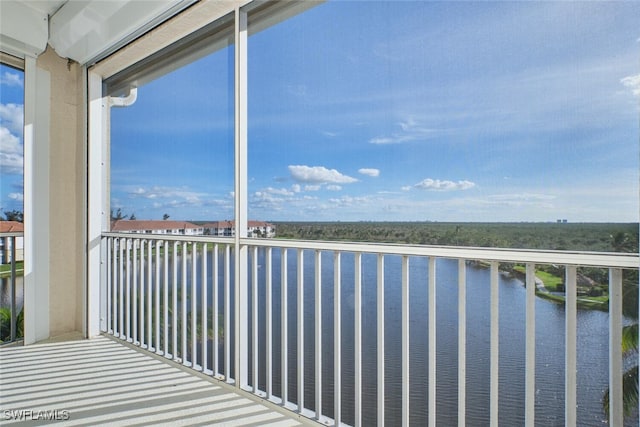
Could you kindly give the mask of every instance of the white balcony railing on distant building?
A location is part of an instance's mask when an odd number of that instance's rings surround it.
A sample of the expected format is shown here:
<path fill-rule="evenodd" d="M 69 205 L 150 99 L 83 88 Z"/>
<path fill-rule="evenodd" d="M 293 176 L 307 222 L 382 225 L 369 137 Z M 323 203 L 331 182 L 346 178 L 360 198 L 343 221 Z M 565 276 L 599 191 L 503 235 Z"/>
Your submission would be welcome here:
<path fill-rule="evenodd" d="M 516 250 L 226 238 L 215 237 L 135 236 L 119 233 L 103 233 L 102 331 L 117 337 L 326 424 L 388 425 L 450 425 L 461 419 L 476 425 L 530 425 L 546 416 L 571 427 L 605 417 L 601 402 L 604 391 L 611 389 L 610 425 L 623 425 L 622 371 L 631 362 L 624 357 L 620 344 L 623 326 L 632 320 L 623 317 L 623 275 L 638 268 L 638 254 L 625 254 Z M 609 301 L 605 311 L 590 312 L 578 310 L 577 279 L 581 267 L 601 267 L 608 270 Z M 536 298 L 535 266 L 544 264 L 565 265 L 565 303 L 559 306 Z M 501 274 L 500 263 L 519 263 L 527 266 L 522 282 Z M 587 394 L 585 371 L 595 378 L 594 393 Z M 600 368 L 588 364 L 598 359 Z"/>

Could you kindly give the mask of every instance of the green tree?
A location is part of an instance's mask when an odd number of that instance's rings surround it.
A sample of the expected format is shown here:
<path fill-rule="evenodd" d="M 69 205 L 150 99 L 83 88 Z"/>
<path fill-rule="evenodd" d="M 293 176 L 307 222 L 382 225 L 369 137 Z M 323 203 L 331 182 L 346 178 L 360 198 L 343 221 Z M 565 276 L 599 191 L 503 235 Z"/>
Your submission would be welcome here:
<path fill-rule="evenodd" d="M 10 211 L 5 211 L 4 214 L 6 220 L 8 221 L 12 221 L 23 222 L 24 216 L 23 217 L 23 212 L 16 210 L 12 210 Z"/>

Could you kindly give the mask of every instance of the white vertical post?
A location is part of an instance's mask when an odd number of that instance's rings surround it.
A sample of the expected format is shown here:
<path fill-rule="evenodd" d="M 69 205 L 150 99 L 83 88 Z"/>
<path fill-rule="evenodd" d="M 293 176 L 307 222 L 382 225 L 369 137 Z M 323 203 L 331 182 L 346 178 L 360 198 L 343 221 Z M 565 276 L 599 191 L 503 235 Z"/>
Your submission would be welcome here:
<path fill-rule="evenodd" d="M 113 238 L 109 237 L 106 244 L 106 252 L 105 256 L 106 260 L 106 279 L 104 296 L 106 297 L 106 309 L 105 313 L 106 321 L 106 327 L 102 327 L 101 329 L 109 333 L 113 333 L 113 329 L 111 321 L 112 319 L 111 312 L 112 314 L 112 273 L 113 269 L 112 260 L 112 252 Z"/>
<path fill-rule="evenodd" d="M 88 87 L 88 146 L 87 223 L 87 298 L 86 302 L 87 326 L 87 337 L 99 335 L 98 323 L 100 319 L 98 310 L 101 294 L 104 296 L 104 290 L 100 293 L 101 283 L 100 264 L 103 259 L 102 254 L 104 249 L 100 244 L 102 231 L 107 230 L 109 221 L 107 187 L 106 189 L 107 166 L 105 161 L 108 145 L 107 121 L 108 109 L 102 94 L 102 77 L 94 72 L 89 71 L 87 83 Z M 25 162 L 25 209 L 27 198 L 27 175 Z M 26 120 L 27 106 L 25 101 L 25 124 L 29 122 Z M 26 140 L 27 134 L 25 131 L 25 159 L 26 157 Z M 28 87 L 25 74 L 25 92 Z M 28 219 L 27 214 L 25 210 L 25 219 Z"/>
<path fill-rule="evenodd" d="M 527 263 L 525 280 L 526 282 L 526 330 L 525 335 L 526 339 L 525 370 L 525 427 L 534 427 L 535 423 L 535 402 L 536 398 L 535 377 L 535 348 L 536 344 L 535 319 L 535 293 L 536 289 L 535 266 L 533 263 Z"/>
<path fill-rule="evenodd" d="M 183 241 L 181 251 L 182 276 L 181 289 L 181 357 L 183 365 L 187 363 L 187 294 L 188 290 L 187 281 L 187 243 Z"/>
<path fill-rule="evenodd" d="M 429 410 L 429 426 L 436 427 L 436 374 L 437 370 L 436 361 L 436 348 L 437 344 L 436 335 L 436 281 L 436 258 L 430 257 L 428 261 L 428 316 L 429 356 L 428 402 Z"/>
<path fill-rule="evenodd" d="M 316 420 L 320 421 L 322 410 L 322 270 L 322 252 L 316 249 L 315 254 L 315 416 Z"/>
<path fill-rule="evenodd" d="M 219 365 L 219 318 L 219 282 L 218 278 L 219 272 L 219 264 L 218 260 L 219 256 L 219 248 L 218 244 L 214 244 L 212 254 L 212 277 L 213 281 L 212 290 L 212 315 L 213 337 L 213 344 L 212 348 L 213 354 L 213 360 L 212 369 L 214 377 L 218 375 L 220 370 Z"/>
<path fill-rule="evenodd" d="M 491 307 L 490 314 L 490 423 L 491 427 L 498 427 L 498 421 L 499 385 L 499 286 L 499 263 L 492 260 L 490 270 L 490 303 Z"/>
<path fill-rule="evenodd" d="M 334 255 L 334 415 L 335 425 L 338 426 L 341 424 L 341 341 L 341 252 L 335 252 Z"/>
<path fill-rule="evenodd" d="M 273 319 L 272 270 L 272 247 L 267 247 L 265 255 L 265 280 L 266 292 L 265 313 L 266 333 L 265 340 L 266 362 L 266 397 L 268 401 L 272 398 L 273 388 L 272 390 L 273 383 L 272 379 L 273 375 Z"/>
<path fill-rule="evenodd" d="M 153 291 L 153 240 L 147 240 L 147 282 L 146 284 L 147 288 L 146 299 L 147 329 L 147 350 L 152 351 L 154 343 L 153 342 L 153 307 L 152 303 Z"/>
<path fill-rule="evenodd" d="M 197 330 L 197 260 L 197 243 L 192 241 L 191 260 L 191 281 L 190 285 L 191 291 L 191 304 L 190 308 L 191 316 L 191 351 L 190 364 L 192 368 L 196 369 L 197 363 L 197 341 L 198 337 Z"/>
<path fill-rule="evenodd" d="M 160 334 L 161 325 L 160 322 L 160 302 L 161 280 L 161 271 L 160 248 L 162 245 L 162 240 L 155 240 L 155 282 L 154 293 L 155 315 L 155 326 L 154 330 L 155 334 L 155 340 L 154 344 L 155 352 L 158 353 L 161 351 Z"/>
<path fill-rule="evenodd" d="M 618 268 L 609 268 L 609 311 L 610 315 L 609 332 L 609 425 L 614 426 L 623 426 L 623 387 L 622 380 L 623 374 L 622 341 L 622 270 Z"/>
<path fill-rule="evenodd" d="M 178 351 L 178 279 L 178 248 L 179 242 L 174 241 L 172 245 L 172 314 L 171 318 L 172 324 L 172 344 L 171 353 L 174 361 L 177 359 Z"/>
<path fill-rule="evenodd" d="M 402 285 L 401 296 L 402 305 L 401 324 L 401 343 L 402 357 L 401 361 L 402 371 L 402 407 L 401 426 L 408 427 L 409 423 L 409 410 L 410 390 L 409 363 L 410 359 L 409 350 L 409 323 L 410 319 L 409 300 L 409 257 L 405 255 L 402 258 L 402 273 L 401 281 Z"/>
<path fill-rule="evenodd" d="M 137 247 L 138 249 L 139 240 L 134 238 L 133 243 L 132 253 L 133 269 L 132 277 L 133 299 L 132 305 L 133 331 L 132 342 L 137 345 L 138 341 L 138 306 L 139 302 L 138 281 L 138 254 Z"/>
<path fill-rule="evenodd" d="M 119 244 L 118 253 L 118 321 L 118 337 L 122 339 L 124 336 L 124 255 L 124 247 L 126 244 L 126 239 L 119 239 L 118 244 Z"/>
<path fill-rule="evenodd" d="M 288 313 L 288 268 L 287 257 L 288 253 L 287 249 L 282 249 L 281 252 L 281 385 L 282 389 L 281 393 L 282 397 L 282 404 L 286 406 L 288 399 Z"/>
<path fill-rule="evenodd" d="M 385 354 L 384 335 L 385 331 L 384 326 L 384 286 L 385 282 L 384 277 L 384 254 L 378 254 L 377 259 L 377 412 L 377 426 L 383 426 L 385 418 L 385 376 L 384 372 L 385 368 Z"/>
<path fill-rule="evenodd" d="M 140 240 L 140 256 L 139 254 L 140 262 L 140 297 L 139 302 L 140 312 L 139 316 L 140 320 L 140 346 L 145 347 L 147 342 L 146 327 L 146 289 L 145 258 L 145 254 L 146 240 Z"/>
<path fill-rule="evenodd" d="M 230 338 L 231 334 L 230 312 L 231 308 L 230 299 L 230 282 L 231 268 L 230 266 L 231 250 L 230 244 L 225 246 L 224 263 L 224 357 L 225 361 L 224 372 L 225 381 L 229 383 L 231 382 L 230 356 L 231 342 Z"/>
<path fill-rule="evenodd" d="M 125 334 L 125 338 L 128 342 L 132 341 L 131 338 L 131 240 L 127 238 L 124 240 L 126 247 L 126 251 L 125 270 L 126 274 L 125 281 L 125 329 L 124 327 Z"/>
<path fill-rule="evenodd" d="M 240 239 L 247 237 L 248 172 L 247 148 L 248 146 L 247 115 L 248 110 L 247 105 L 248 94 L 247 89 L 248 76 L 247 67 L 247 43 L 248 39 L 247 12 L 236 7 L 235 14 L 235 215 L 236 219 L 235 248 L 235 373 L 235 383 L 238 388 L 246 388 L 248 384 L 248 291 L 248 258 L 247 247 L 241 244 Z"/>
<path fill-rule="evenodd" d="M 202 358 L 201 362 L 202 372 L 206 372 L 208 367 L 208 356 L 207 352 L 208 348 L 208 299 L 207 266 L 207 254 L 208 250 L 207 243 L 202 243 L 201 281 L 201 307 L 202 311 L 201 316 L 201 327 L 202 331 L 201 344 L 201 350 Z"/>
<path fill-rule="evenodd" d="M 251 265 L 252 269 L 251 292 L 252 299 L 251 310 L 252 318 L 251 322 L 252 326 L 251 342 L 252 346 L 251 364 L 252 382 L 252 389 L 254 394 L 257 394 L 259 389 L 258 361 L 260 358 L 258 344 L 258 324 L 259 326 L 258 317 L 258 246 L 251 247 Z"/>
<path fill-rule="evenodd" d="M 576 427 L 577 413 L 576 387 L 577 385 L 576 375 L 577 367 L 577 352 L 576 348 L 577 336 L 577 307 L 576 284 L 576 266 L 566 266 L 565 295 L 565 311 L 566 315 L 565 324 L 566 331 L 565 332 L 565 426 L 572 427 Z"/>
<path fill-rule="evenodd" d="M 297 360 L 298 364 L 297 369 L 297 388 L 298 412 L 302 413 L 304 406 L 304 249 L 298 249 L 297 254 L 297 339 Z"/>
<path fill-rule="evenodd" d="M 168 262 L 170 246 L 169 241 L 162 241 L 163 253 L 163 311 L 162 315 L 163 319 L 163 353 L 166 358 L 169 353 L 169 301 L 168 297 L 169 285 L 169 275 Z"/>
<path fill-rule="evenodd" d="M 464 427 L 466 423 L 466 259 L 459 259 L 458 262 L 458 427 Z"/>
<path fill-rule="evenodd" d="M 354 286 L 354 361 L 354 374 L 355 378 L 354 383 L 354 426 L 358 427 L 362 425 L 362 253 L 354 253 L 354 277 L 355 281 Z"/>

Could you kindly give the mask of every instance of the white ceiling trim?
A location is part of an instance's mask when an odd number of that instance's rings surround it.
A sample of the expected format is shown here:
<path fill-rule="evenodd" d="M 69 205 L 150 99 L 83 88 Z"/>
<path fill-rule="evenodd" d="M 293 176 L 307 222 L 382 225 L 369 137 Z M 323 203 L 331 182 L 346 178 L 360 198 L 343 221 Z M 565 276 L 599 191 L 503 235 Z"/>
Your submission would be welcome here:
<path fill-rule="evenodd" d="M 47 43 L 52 46 L 59 56 L 71 59 L 81 64 L 89 63 L 105 56 L 192 4 L 198 0 L 113 0 L 109 1 L 97 0 L 84 0 L 43 2 L 39 0 L 0 0 L 0 50 L 21 57 L 29 56 L 36 57 L 46 49 Z"/>

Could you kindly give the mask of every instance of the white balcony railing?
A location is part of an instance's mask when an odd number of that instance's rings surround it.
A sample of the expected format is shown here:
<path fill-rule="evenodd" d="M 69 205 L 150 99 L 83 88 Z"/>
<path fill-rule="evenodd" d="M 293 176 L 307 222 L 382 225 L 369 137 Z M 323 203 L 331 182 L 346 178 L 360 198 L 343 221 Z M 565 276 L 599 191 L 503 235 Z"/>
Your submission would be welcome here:
<path fill-rule="evenodd" d="M 622 371 L 630 363 L 621 350 L 622 328 L 630 320 L 622 316 L 623 273 L 638 269 L 638 254 L 624 254 L 491 249 L 200 237 L 143 236 L 103 233 L 102 331 L 108 333 L 323 423 L 339 425 L 402 424 L 450 425 L 514 423 L 530 425 L 548 415 L 568 426 L 586 425 L 594 414 L 582 414 L 584 405 L 603 418 L 601 403 L 588 403 L 610 389 L 610 425 L 623 425 Z M 609 307 L 596 315 L 598 333 L 584 329 L 576 287 L 578 273 L 581 267 L 608 268 Z M 566 302 L 556 306 L 536 298 L 535 267 L 542 264 L 565 265 Z M 602 351 L 591 339 L 605 330 L 604 365 L 594 386 L 584 386 L 598 369 L 581 361 L 595 359 L 588 351 Z M 525 264 L 524 288 L 501 273 L 501 263 Z M 560 414 L 546 414 L 545 399 L 554 407 L 564 400 Z M 595 388 L 596 397 L 583 395 L 588 387 Z M 552 352 L 556 360 L 545 359 Z"/>

